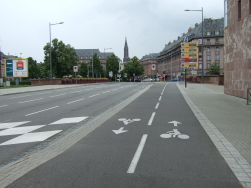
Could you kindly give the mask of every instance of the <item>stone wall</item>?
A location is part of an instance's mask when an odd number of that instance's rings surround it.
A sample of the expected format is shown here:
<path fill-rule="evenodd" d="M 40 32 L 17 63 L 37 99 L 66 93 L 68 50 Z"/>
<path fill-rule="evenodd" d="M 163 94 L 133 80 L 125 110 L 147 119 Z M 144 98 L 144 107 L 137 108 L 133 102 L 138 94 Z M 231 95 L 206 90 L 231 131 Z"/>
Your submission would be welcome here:
<path fill-rule="evenodd" d="M 31 85 L 51 85 L 51 80 L 49 79 L 32 79 L 31 81 Z M 52 85 L 60 85 L 61 83 L 61 79 L 52 79 Z"/>
<path fill-rule="evenodd" d="M 204 83 L 211 84 L 224 85 L 224 75 L 205 75 L 204 78 Z M 202 83 L 202 76 L 197 76 L 197 82 Z"/>
<path fill-rule="evenodd" d="M 247 88 L 251 88 L 251 16 L 249 8 L 249 4 L 248 0 L 241 0 L 241 17 L 242 18 L 238 19 L 238 1 L 234 0 L 228 0 L 228 24 L 225 28 L 224 39 L 224 76 L 225 74 L 224 92 L 227 94 L 232 95 L 243 98 L 247 98 Z"/>

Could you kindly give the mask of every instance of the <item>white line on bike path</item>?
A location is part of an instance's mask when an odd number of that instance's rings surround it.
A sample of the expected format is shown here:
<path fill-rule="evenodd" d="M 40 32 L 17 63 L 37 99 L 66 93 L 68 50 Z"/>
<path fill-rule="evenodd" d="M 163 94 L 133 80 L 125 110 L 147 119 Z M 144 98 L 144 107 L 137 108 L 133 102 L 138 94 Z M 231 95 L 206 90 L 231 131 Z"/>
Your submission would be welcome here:
<path fill-rule="evenodd" d="M 151 125 L 155 115 L 155 112 L 153 112 L 151 117 L 148 123 L 148 125 Z"/>
<path fill-rule="evenodd" d="M 140 143 L 135 154 L 131 163 L 128 169 L 127 173 L 134 173 L 135 170 L 140 157 L 144 147 L 146 140 L 148 135 L 146 134 L 144 134 L 141 139 Z"/>
<path fill-rule="evenodd" d="M 159 103 L 159 101 L 156 105 L 155 109 L 158 109 Z"/>

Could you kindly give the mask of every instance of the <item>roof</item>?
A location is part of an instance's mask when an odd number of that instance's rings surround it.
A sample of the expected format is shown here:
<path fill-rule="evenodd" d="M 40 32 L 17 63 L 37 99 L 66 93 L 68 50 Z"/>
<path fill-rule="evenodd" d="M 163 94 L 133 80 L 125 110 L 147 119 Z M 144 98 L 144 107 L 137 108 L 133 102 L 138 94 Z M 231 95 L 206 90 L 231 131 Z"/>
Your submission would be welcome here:
<path fill-rule="evenodd" d="M 139 60 L 142 61 L 153 59 L 157 59 L 157 57 L 161 54 L 159 53 L 151 53 L 149 54 L 148 54 L 144 56 Z"/>
<path fill-rule="evenodd" d="M 115 53 L 111 52 L 107 52 L 103 53 L 105 52 L 100 52 L 99 49 L 75 49 L 75 50 L 77 54 L 77 56 L 81 57 L 82 55 L 83 57 L 88 56 L 88 57 L 93 56 L 91 55 L 97 53 L 98 56 L 101 56 L 101 58 L 104 58 L 104 53 L 105 55 L 105 59 Z"/>

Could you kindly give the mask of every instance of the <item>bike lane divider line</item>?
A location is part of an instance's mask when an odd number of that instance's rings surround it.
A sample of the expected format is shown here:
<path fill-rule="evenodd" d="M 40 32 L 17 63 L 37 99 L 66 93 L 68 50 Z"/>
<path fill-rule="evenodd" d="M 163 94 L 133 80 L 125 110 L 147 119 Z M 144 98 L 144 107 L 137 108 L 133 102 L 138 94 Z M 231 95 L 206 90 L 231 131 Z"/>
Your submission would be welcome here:
<path fill-rule="evenodd" d="M 159 101 L 156 105 L 155 109 L 158 109 L 159 103 Z"/>
<path fill-rule="evenodd" d="M 162 96 L 160 96 L 159 99 L 160 102 L 162 97 Z"/>
<path fill-rule="evenodd" d="M 155 114 L 155 112 L 153 112 L 150 119 L 148 123 L 149 126 L 152 125 L 152 122 L 154 118 Z"/>
<path fill-rule="evenodd" d="M 60 106 L 57 106 L 43 110 L 32 113 L 25 115 L 26 116 L 32 115 L 35 114 L 49 110 L 59 107 Z"/>
<path fill-rule="evenodd" d="M 146 140 L 148 136 L 147 134 L 144 134 L 141 139 L 140 143 L 138 147 L 131 163 L 128 169 L 127 173 L 134 173 L 138 162 L 144 147 Z"/>

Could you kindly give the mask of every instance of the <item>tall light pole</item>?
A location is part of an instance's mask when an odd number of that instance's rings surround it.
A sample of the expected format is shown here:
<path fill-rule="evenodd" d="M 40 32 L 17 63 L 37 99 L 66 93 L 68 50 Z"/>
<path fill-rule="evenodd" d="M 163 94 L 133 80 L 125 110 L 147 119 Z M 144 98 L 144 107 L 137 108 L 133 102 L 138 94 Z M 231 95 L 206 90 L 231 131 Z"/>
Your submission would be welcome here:
<path fill-rule="evenodd" d="M 61 24 L 65 23 L 63 22 L 52 24 L 49 22 L 49 26 L 50 40 L 50 82 L 52 86 L 52 64 L 51 49 L 51 26 L 54 25 Z"/>
<path fill-rule="evenodd" d="M 204 28 L 203 23 L 203 6 L 201 10 L 188 10 L 188 9 L 184 11 L 201 11 L 202 13 L 202 83 L 204 83 L 204 45 L 203 34 L 204 36 L 203 30 L 203 26 Z"/>
<path fill-rule="evenodd" d="M 105 55 L 105 50 L 109 49 L 113 49 L 111 48 L 104 48 L 104 56 L 105 68 L 105 77 L 106 75 L 106 68 Z"/>

